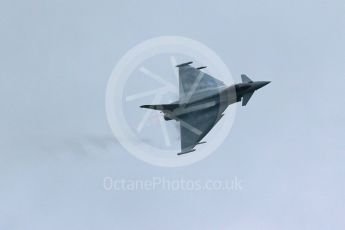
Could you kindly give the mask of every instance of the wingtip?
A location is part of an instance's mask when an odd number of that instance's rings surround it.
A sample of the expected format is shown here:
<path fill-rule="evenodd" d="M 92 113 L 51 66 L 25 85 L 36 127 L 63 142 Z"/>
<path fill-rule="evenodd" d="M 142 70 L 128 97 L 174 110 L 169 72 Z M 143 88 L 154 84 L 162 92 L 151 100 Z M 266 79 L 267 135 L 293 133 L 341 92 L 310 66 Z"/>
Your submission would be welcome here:
<path fill-rule="evenodd" d="M 179 153 L 177 153 L 177 155 L 181 155 L 186 154 L 192 152 L 193 152 L 197 149 L 190 149 L 192 150 L 182 151 Z"/>
<path fill-rule="evenodd" d="M 177 65 L 176 66 L 176 67 L 180 67 L 188 65 L 194 63 L 191 61 L 189 62 L 184 63 Z"/>

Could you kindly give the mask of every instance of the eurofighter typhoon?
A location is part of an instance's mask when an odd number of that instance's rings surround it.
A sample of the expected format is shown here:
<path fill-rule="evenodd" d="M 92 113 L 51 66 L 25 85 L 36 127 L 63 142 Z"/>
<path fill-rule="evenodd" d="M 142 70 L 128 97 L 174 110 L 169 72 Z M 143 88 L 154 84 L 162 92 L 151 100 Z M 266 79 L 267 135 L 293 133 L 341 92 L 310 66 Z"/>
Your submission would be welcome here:
<path fill-rule="evenodd" d="M 207 67 L 201 67 L 195 68 L 191 66 L 192 62 L 188 62 L 176 66 L 179 70 L 179 100 L 170 104 L 148 105 L 143 105 L 139 107 L 143 108 L 152 109 L 161 111 L 164 115 L 164 120 L 177 120 L 180 124 L 181 151 L 178 155 L 184 154 L 195 151 L 194 147 L 199 144 L 207 143 L 201 141 L 205 136 L 215 125 L 221 118 L 224 114 L 223 113 L 229 105 L 238 102 L 242 100 L 242 106 L 246 105 L 255 91 L 260 88 L 270 83 L 269 81 L 253 81 L 244 74 L 241 75 L 242 83 L 227 86 L 222 82 L 200 70 Z"/>

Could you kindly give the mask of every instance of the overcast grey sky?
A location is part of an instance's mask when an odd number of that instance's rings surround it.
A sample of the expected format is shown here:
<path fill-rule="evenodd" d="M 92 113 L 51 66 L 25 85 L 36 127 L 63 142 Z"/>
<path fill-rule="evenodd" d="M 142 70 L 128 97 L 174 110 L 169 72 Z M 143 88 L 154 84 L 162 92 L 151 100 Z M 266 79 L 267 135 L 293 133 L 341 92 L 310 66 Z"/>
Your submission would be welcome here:
<path fill-rule="evenodd" d="M 284 1 L 263 0 L 255 1 L 110 1 L 2 1 L 0 3 L 0 23 L 1 27 L 0 46 L 0 115 L 0 229 L 307 229 L 345 229 L 345 195 L 344 88 L 345 66 L 345 1 L 302 0 Z M 215 51 L 229 67 L 236 81 L 240 81 L 239 74 L 244 73 L 256 80 L 269 80 L 273 82 L 256 93 L 246 107 L 238 107 L 234 125 L 225 143 L 210 157 L 191 166 L 171 169 L 152 166 L 133 158 L 113 138 L 106 119 L 104 98 L 107 81 L 114 66 L 124 53 L 135 45 L 147 39 L 164 35 L 175 35 L 188 37 L 200 41 Z M 105 191 L 102 183 L 105 176 L 129 179 L 148 179 L 155 177 L 198 179 L 222 179 L 241 178 L 243 188 L 241 191 L 209 191 L 199 192 L 139 191 L 125 192 Z"/>

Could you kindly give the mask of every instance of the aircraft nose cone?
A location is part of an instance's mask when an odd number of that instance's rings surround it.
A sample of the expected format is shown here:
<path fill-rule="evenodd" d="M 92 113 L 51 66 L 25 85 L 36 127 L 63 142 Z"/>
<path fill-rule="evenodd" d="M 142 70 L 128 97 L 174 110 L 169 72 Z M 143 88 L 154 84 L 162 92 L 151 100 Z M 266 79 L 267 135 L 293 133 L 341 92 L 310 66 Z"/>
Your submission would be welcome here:
<path fill-rule="evenodd" d="M 264 86 L 270 83 L 270 81 L 263 81 L 262 84 L 262 86 Z"/>
<path fill-rule="evenodd" d="M 266 85 L 270 83 L 270 81 L 262 81 L 258 83 L 258 88 L 261 88 Z"/>

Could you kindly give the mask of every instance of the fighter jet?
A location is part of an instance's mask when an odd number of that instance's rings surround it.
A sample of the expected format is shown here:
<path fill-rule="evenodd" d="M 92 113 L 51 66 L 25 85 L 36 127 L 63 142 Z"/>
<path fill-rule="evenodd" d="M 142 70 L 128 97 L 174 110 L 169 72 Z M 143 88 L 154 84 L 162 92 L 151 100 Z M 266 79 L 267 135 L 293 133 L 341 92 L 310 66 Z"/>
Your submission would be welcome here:
<path fill-rule="evenodd" d="M 139 107 L 144 108 L 158 110 L 162 112 L 166 121 L 175 120 L 180 123 L 181 151 L 178 155 L 189 153 L 195 151 L 194 147 L 199 144 L 207 143 L 201 141 L 223 116 L 223 113 L 229 105 L 238 102 L 242 100 L 242 106 L 246 105 L 255 91 L 260 88 L 270 83 L 269 81 L 253 81 L 244 74 L 241 75 L 242 83 L 235 84 L 228 87 L 222 82 L 200 70 L 207 67 L 201 67 L 195 68 L 191 66 L 192 62 L 187 62 L 176 66 L 179 70 L 179 100 L 170 104 L 144 105 Z"/>

